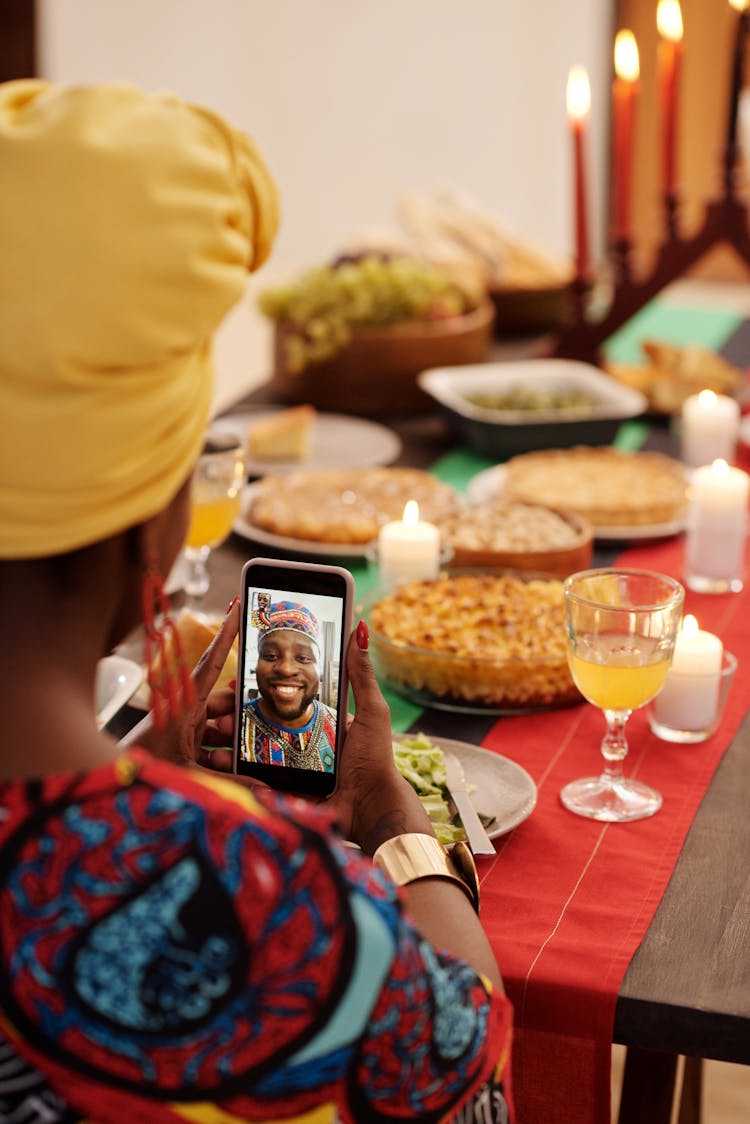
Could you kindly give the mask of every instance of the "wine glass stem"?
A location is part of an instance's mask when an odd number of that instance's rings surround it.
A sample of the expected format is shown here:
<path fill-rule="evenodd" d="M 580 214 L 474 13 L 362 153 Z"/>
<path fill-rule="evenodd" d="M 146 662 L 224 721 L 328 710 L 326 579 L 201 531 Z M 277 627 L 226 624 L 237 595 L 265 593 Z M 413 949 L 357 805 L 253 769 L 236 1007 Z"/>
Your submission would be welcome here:
<path fill-rule="evenodd" d="M 188 547 L 184 551 L 188 566 L 188 573 L 184 585 L 185 592 L 191 599 L 196 600 L 205 596 L 210 584 L 210 579 L 207 567 L 207 561 L 210 554 L 210 546 Z"/>
<path fill-rule="evenodd" d="M 604 713 L 607 725 L 606 732 L 601 743 L 601 751 L 605 761 L 604 773 L 608 778 L 617 779 L 622 778 L 622 769 L 621 764 L 628 752 L 628 745 L 625 735 L 625 727 L 631 711 L 610 710 L 605 709 Z"/>

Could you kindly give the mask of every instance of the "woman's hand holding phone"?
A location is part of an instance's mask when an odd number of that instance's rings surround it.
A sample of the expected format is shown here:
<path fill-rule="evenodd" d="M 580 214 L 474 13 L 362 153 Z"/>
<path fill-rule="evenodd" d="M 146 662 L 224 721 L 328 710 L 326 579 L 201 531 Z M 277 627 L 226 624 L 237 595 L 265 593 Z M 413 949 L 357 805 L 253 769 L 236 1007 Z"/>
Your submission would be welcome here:
<path fill-rule="evenodd" d="M 157 757 L 181 765 L 199 764 L 224 771 L 231 770 L 234 725 L 235 691 L 227 689 L 212 691 L 238 632 L 240 608 L 236 597 L 230 605 L 217 633 L 192 673 L 196 699 L 192 706 L 185 708 L 178 719 L 171 719 L 164 730 L 156 729 L 149 714 L 130 731 L 120 743 L 122 747 L 138 745 L 148 749 Z M 203 747 L 224 746 L 214 754 Z"/>
<path fill-rule="evenodd" d="M 398 772 L 393 757 L 390 711 L 378 685 L 369 656 L 367 626 L 361 621 L 350 639 L 347 652 L 347 668 L 355 703 L 355 716 L 350 719 L 341 757 L 339 788 L 328 803 L 334 809 L 342 834 L 371 855 L 385 839 L 409 830 L 434 835 L 434 830 L 413 788 Z"/>
<path fill-rule="evenodd" d="M 239 782 L 267 784 L 313 798 L 327 797 L 343 834 L 370 855 L 387 838 L 405 831 L 434 832 L 414 790 L 399 774 L 394 762 L 389 708 L 378 686 L 369 656 L 367 626 L 363 621 L 350 633 L 352 588 L 350 575 L 334 567 L 302 565 L 255 559 L 244 568 L 241 600 L 232 602 L 222 625 L 193 672 L 196 695 L 195 705 L 162 733 L 149 728 L 148 718 L 129 735 L 127 743 L 144 745 L 158 756 L 178 764 L 198 765 L 220 772 L 234 772 Z M 309 674 L 304 666 L 296 667 L 294 655 L 287 655 L 286 628 L 291 622 L 295 643 L 301 639 L 295 630 L 308 628 L 303 606 L 331 607 L 338 624 L 326 658 L 338 657 L 337 728 L 334 771 L 329 774 L 276 765 L 238 764 L 241 743 L 245 687 L 251 674 L 259 684 L 269 682 L 269 696 L 291 697 Z M 240 672 L 236 690 L 212 691 L 239 628 L 240 640 Z M 273 615 L 274 601 L 282 594 L 292 621 Z M 356 715 L 347 715 L 347 687 L 351 683 Z M 274 641 L 267 652 L 258 641 L 267 632 Z M 277 590 L 276 596 L 263 599 L 266 589 Z M 303 610 L 300 622 L 295 621 L 295 612 Z M 248 634 L 258 633 L 250 647 Z"/>
<path fill-rule="evenodd" d="M 348 691 L 346 654 L 351 625 L 354 584 L 350 573 L 339 566 L 254 558 L 244 566 L 241 581 L 241 601 L 233 772 L 239 776 L 260 781 L 276 789 L 313 798 L 331 796 L 339 782 L 341 752 L 346 729 Z"/>
<path fill-rule="evenodd" d="M 342 834 L 370 854 L 387 838 L 404 831 L 419 831 L 432 834 L 433 830 L 413 789 L 399 774 L 394 762 L 389 708 L 379 688 L 368 653 L 367 625 L 361 621 L 349 639 L 346 652 L 348 679 L 354 695 L 355 714 L 346 716 L 346 731 L 342 746 L 338 788 L 326 804 L 334 813 Z M 226 774 L 233 771 L 233 753 L 230 748 L 234 735 L 235 690 L 221 690 L 204 696 L 206 719 L 201 729 L 195 725 L 192 744 L 187 734 L 179 763 L 197 764 Z M 199 694 L 208 683 L 213 683 L 236 633 L 239 607 L 235 604 L 195 671 Z M 257 784 L 257 779 L 235 776 L 240 783 Z"/>

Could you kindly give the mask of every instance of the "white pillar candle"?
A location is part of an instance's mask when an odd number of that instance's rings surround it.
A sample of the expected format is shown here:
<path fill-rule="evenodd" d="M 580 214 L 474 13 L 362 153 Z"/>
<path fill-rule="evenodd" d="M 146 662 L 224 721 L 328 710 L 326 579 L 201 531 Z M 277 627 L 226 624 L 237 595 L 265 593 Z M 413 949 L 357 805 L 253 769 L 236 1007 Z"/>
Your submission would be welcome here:
<path fill-rule="evenodd" d="M 657 722 L 676 730 L 694 731 L 707 729 L 715 719 L 718 704 L 723 652 L 723 644 L 717 636 L 699 629 L 695 616 L 687 615 L 676 638 L 673 661 L 662 689 L 653 702 L 653 715 Z"/>
<path fill-rule="evenodd" d="M 686 562 L 686 581 L 691 588 L 709 590 L 712 584 L 718 589 L 725 582 L 727 588 L 741 588 L 747 527 L 748 499 L 750 492 L 750 478 L 745 472 L 730 466 L 723 460 L 716 460 L 711 465 L 697 468 L 691 477 L 687 523 Z"/>
<path fill-rule="evenodd" d="M 438 577 L 440 562 L 440 532 L 434 524 L 419 520 L 419 511 L 417 501 L 409 500 L 405 507 L 402 520 L 388 523 L 381 528 L 378 541 L 378 555 L 382 585 L 388 589 L 405 582 Z"/>
<path fill-rule="evenodd" d="M 740 409 L 737 401 L 727 396 L 717 394 L 710 390 L 704 390 L 686 399 L 682 407 L 681 420 L 681 453 L 683 462 L 691 468 L 709 464 L 719 458 L 731 462 L 735 459 L 740 423 Z"/>

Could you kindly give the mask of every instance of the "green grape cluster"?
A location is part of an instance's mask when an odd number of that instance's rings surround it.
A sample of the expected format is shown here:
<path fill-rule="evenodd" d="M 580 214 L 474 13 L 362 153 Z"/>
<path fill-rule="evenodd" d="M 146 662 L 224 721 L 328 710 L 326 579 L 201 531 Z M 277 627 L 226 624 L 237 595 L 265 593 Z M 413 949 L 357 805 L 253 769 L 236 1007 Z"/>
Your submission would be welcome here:
<path fill-rule="evenodd" d="M 462 315 L 473 306 L 465 292 L 446 274 L 428 265 L 407 257 L 386 258 L 376 255 L 369 255 L 311 269 L 296 282 L 263 291 L 259 296 L 259 309 L 269 318 L 284 322 L 290 330 L 285 340 L 285 360 L 289 373 L 298 373 L 311 364 L 319 363 L 339 353 L 349 343 L 354 327 L 385 326 L 412 321 L 429 321 Z"/>

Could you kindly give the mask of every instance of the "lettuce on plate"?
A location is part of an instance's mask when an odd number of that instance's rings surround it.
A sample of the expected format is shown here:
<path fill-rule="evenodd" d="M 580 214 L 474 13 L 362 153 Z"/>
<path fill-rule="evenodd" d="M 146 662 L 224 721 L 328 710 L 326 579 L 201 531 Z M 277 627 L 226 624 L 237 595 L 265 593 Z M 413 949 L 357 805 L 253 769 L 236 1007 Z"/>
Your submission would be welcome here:
<path fill-rule="evenodd" d="M 423 733 L 406 736 L 393 741 L 394 758 L 399 772 L 414 788 L 427 812 L 440 842 L 447 845 L 466 838 L 466 834 L 459 820 L 454 816 L 446 783 L 446 773 L 442 750 Z"/>

